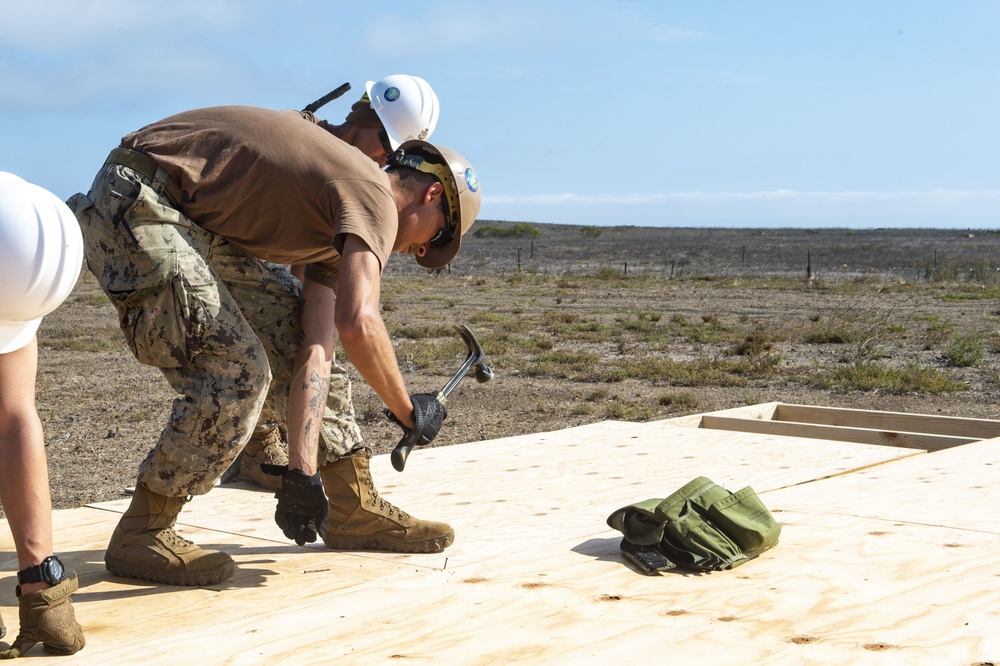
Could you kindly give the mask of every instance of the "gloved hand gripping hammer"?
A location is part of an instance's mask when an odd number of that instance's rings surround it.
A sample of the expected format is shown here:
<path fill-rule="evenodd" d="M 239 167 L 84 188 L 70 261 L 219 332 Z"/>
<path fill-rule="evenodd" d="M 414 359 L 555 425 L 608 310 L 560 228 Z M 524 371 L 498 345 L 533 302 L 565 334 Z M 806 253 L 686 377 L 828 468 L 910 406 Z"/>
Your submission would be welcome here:
<path fill-rule="evenodd" d="M 476 380 L 480 383 L 485 383 L 493 379 L 493 372 L 485 362 L 483 350 L 479 342 L 469 327 L 465 325 L 456 325 L 455 328 L 467 345 L 469 352 L 463 364 L 455 374 L 435 396 L 438 402 L 444 405 L 451 393 L 468 373 L 470 369 L 474 369 Z M 409 454 L 415 443 L 410 433 L 406 433 L 394 449 L 391 455 L 391 461 L 393 466 L 397 471 L 402 472 Z"/>

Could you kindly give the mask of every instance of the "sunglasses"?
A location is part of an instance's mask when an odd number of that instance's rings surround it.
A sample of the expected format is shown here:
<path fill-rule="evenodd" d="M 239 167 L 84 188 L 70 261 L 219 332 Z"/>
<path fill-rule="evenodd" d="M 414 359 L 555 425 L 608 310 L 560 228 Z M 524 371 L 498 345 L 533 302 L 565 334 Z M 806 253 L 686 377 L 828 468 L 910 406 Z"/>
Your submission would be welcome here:
<path fill-rule="evenodd" d="M 430 241 L 430 245 L 437 247 L 447 245 L 453 238 L 455 230 L 455 226 L 451 224 L 449 210 L 447 201 L 442 200 L 442 207 L 444 214 L 445 225 Z"/>
<path fill-rule="evenodd" d="M 388 154 L 392 154 L 393 149 L 389 141 L 389 138 L 385 129 L 383 128 L 378 131 L 378 137 L 384 151 Z"/>

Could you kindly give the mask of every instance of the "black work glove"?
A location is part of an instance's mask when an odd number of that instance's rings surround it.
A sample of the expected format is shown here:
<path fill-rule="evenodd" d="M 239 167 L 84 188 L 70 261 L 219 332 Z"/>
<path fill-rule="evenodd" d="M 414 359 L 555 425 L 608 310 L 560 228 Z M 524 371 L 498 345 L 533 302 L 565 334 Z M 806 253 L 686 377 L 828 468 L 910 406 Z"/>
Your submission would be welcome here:
<path fill-rule="evenodd" d="M 24 595 L 18 594 L 20 627 L 18 635 L 10 648 L 0 652 L 0 659 L 10 659 L 22 656 L 38 643 L 43 643 L 44 651 L 49 654 L 72 655 L 84 647 L 86 642 L 81 628 L 76 619 L 73 607 L 70 601 L 70 595 L 78 590 L 78 581 L 75 571 L 55 586 L 33 593 Z"/>
<path fill-rule="evenodd" d="M 314 542 L 325 528 L 328 510 L 328 502 L 324 492 L 319 473 L 309 476 L 299 470 L 287 469 L 282 476 L 282 486 L 274 495 L 278 501 L 275 516 L 275 521 L 286 537 L 295 541 L 298 546 Z"/>
<path fill-rule="evenodd" d="M 447 416 L 447 411 L 443 404 L 432 394 L 421 393 L 410 396 L 413 407 L 415 426 L 411 429 L 406 428 L 392 413 L 387 410 L 389 418 L 404 430 L 404 436 L 398 444 L 411 447 L 429 445 L 436 437 L 442 426 L 443 421 Z"/>

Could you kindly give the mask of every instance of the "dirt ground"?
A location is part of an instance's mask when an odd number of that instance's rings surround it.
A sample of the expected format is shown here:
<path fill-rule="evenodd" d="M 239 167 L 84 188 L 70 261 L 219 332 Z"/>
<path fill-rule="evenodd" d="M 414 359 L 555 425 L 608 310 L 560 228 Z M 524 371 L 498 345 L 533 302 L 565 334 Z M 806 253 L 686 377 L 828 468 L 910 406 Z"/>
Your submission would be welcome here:
<path fill-rule="evenodd" d="M 971 275 L 989 284 L 1000 252 L 998 235 L 955 231 L 737 230 L 610 228 L 598 232 L 570 226 L 533 225 L 539 236 L 485 238 L 467 237 L 462 253 L 450 268 L 430 276 L 406 257 L 395 257 L 386 271 L 382 300 L 389 329 L 444 327 L 445 331 L 424 341 L 394 335 L 406 381 L 414 392 L 437 391 L 461 363 L 464 347 L 446 332 L 449 325 L 468 322 L 484 345 L 497 377 L 486 385 L 467 378 L 449 400 L 449 415 L 436 447 L 564 428 L 607 419 L 611 404 L 641 406 L 655 419 L 770 401 L 971 417 L 1000 418 L 999 358 L 992 345 L 975 368 L 948 367 L 930 336 L 935 323 L 958 332 L 992 335 L 1000 306 L 995 299 L 945 299 L 949 286 L 928 286 L 932 274 L 967 283 Z M 123 343 L 114 311 L 87 272 L 66 304 L 46 318 L 40 330 L 40 365 L 37 400 L 44 424 L 54 506 L 62 509 L 121 497 L 125 488 L 134 485 L 137 466 L 156 441 L 174 396 L 158 371 L 137 364 Z M 663 324 L 678 316 L 694 321 L 716 320 L 725 326 L 775 330 L 835 316 L 847 308 L 905 319 L 907 332 L 883 341 L 879 363 L 902 364 L 915 359 L 969 385 L 966 390 L 934 394 L 833 390 L 801 381 L 802 376 L 844 363 L 851 353 L 850 344 L 808 344 L 792 336 L 776 336 L 773 352 L 781 356 L 779 372 L 734 383 L 683 386 L 684 402 L 663 398 L 679 389 L 653 376 L 602 383 L 584 374 L 547 376 L 533 354 L 502 346 L 499 341 L 522 335 L 545 349 L 593 353 L 603 364 L 655 354 L 678 360 L 723 357 L 727 343 L 675 340 L 654 350 L 639 338 L 617 336 L 614 340 L 568 340 L 536 327 L 540 314 L 569 321 L 591 320 L 620 328 L 639 312 Z M 379 452 L 389 452 L 401 433 L 381 415 L 381 404 L 355 373 L 355 403 L 366 438 Z M 853 282 L 924 285 L 915 291 L 851 293 L 822 287 Z M 453 344 L 453 357 L 425 365 L 413 362 L 413 351 L 423 345 Z M 510 223 L 480 222 L 480 226 L 512 227 Z M 788 276 L 776 289 L 774 279 Z"/>

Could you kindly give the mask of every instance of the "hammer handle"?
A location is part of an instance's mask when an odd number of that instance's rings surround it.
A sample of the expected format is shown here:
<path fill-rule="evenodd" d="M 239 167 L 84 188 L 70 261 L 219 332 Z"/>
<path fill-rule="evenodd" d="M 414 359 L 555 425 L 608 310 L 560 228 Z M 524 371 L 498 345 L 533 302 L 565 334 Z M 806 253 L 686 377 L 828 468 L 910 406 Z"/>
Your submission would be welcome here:
<path fill-rule="evenodd" d="M 320 108 L 331 101 L 341 96 L 351 88 L 350 83 L 344 83 L 329 93 L 305 107 L 304 112 L 314 113 Z"/>

